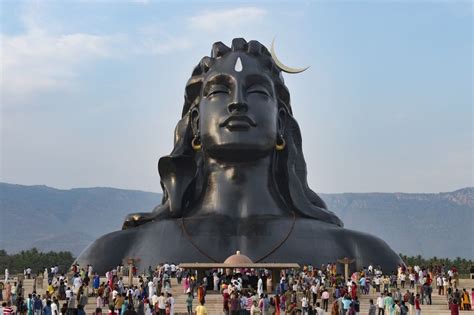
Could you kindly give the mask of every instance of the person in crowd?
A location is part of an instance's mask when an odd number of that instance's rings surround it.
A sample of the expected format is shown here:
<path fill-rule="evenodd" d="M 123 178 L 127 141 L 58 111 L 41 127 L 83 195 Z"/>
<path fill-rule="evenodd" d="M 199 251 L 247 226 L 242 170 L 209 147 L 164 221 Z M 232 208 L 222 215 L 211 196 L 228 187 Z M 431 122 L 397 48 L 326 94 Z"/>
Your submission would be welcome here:
<path fill-rule="evenodd" d="M 205 301 L 203 299 L 197 307 L 196 306 L 196 311 L 195 315 L 208 315 L 207 309 L 204 305 Z"/>
<path fill-rule="evenodd" d="M 418 294 L 417 293 L 414 301 L 415 303 L 414 307 L 415 305 L 415 313 L 416 315 L 420 315 L 421 313 L 420 299 L 420 295 Z"/>
<path fill-rule="evenodd" d="M 471 303 L 469 294 L 465 288 L 464 288 L 461 295 L 462 307 L 463 310 L 471 310 Z"/>
<path fill-rule="evenodd" d="M 369 306 L 368 315 L 376 315 L 376 309 L 377 309 L 375 305 L 374 306 L 374 301 L 375 300 L 371 299 L 369 301 Z"/>
<path fill-rule="evenodd" d="M 452 299 L 450 304 L 449 302 L 450 315 L 459 315 L 459 307 L 457 299 Z"/>
<path fill-rule="evenodd" d="M 187 297 L 185 302 L 186 302 L 187 315 L 192 315 L 193 311 L 193 301 L 194 299 L 191 293 L 189 292 L 188 291 Z"/>
<path fill-rule="evenodd" d="M 377 299 L 377 305 L 378 315 L 383 315 L 385 314 L 385 310 L 384 297 L 385 299 L 384 293 L 380 293 L 380 295 Z"/>

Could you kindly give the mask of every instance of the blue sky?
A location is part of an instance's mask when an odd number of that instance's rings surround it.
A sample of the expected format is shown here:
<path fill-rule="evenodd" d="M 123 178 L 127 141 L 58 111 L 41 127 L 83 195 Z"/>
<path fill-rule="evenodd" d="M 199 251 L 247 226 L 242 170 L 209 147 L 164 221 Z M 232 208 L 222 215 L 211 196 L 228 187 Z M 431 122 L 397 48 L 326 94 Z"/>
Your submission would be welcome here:
<path fill-rule="evenodd" d="M 472 36 L 473 10 L 471 1 L 432 2 L 424 1 L 389 1 L 195 2 L 160 2 L 140 0 L 136 1 L 0 1 L 1 39 L 1 181 L 22 184 L 44 184 L 61 188 L 103 186 L 160 191 L 159 178 L 156 168 L 158 158 L 172 150 L 173 131 L 182 110 L 184 86 L 193 68 L 203 56 L 208 55 L 213 42 L 222 41 L 228 45 L 235 36 L 258 40 L 268 46 L 275 36 L 278 58 L 292 67 L 312 66 L 305 73 L 284 76 L 291 93 L 293 110 L 301 128 L 310 186 L 317 192 L 363 192 L 376 191 L 431 192 L 448 191 L 473 185 L 473 127 Z"/>

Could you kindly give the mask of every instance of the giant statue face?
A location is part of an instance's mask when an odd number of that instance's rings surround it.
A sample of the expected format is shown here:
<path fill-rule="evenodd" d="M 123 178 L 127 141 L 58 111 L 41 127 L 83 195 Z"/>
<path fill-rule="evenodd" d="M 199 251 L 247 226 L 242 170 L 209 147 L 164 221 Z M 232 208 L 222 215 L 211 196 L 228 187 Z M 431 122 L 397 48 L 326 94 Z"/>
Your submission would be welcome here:
<path fill-rule="evenodd" d="M 192 111 L 193 127 L 195 134 L 200 134 L 202 149 L 216 158 L 235 159 L 252 159 L 267 155 L 274 149 L 277 137 L 281 132 L 285 113 L 284 109 L 279 109 L 273 81 L 259 61 L 255 58 L 243 52 L 235 52 L 217 60 L 203 81 L 200 105 Z"/>

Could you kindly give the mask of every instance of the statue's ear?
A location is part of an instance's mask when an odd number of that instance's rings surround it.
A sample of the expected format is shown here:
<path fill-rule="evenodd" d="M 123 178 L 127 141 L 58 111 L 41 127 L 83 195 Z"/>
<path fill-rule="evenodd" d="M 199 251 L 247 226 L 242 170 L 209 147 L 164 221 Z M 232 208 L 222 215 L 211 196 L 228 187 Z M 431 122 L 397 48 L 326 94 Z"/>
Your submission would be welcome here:
<path fill-rule="evenodd" d="M 288 114 L 287 110 L 283 107 L 280 107 L 278 111 L 277 128 L 277 134 L 279 135 L 283 135 L 285 132 L 287 122 Z"/>
<path fill-rule="evenodd" d="M 196 105 L 191 111 L 190 116 L 191 122 L 191 126 L 193 133 L 193 135 L 199 135 L 199 119 L 200 115 L 199 113 L 199 109 Z"/>

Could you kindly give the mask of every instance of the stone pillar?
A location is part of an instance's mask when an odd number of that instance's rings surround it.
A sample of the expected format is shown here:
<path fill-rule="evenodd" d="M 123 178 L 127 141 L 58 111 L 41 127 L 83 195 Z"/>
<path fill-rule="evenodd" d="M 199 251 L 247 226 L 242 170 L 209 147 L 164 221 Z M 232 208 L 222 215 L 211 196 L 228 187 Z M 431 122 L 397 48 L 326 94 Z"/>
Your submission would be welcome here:
<path fill-rule="evenodd" d="M 346 257 L 342 258 L 344 259 L 338 259 L 338 262 L 342 264 L 344 264 L 344 273 L 345 281 L 347 284 L 347 282 L 349 278 L 349 264 L 351 264 L 356 259 L 350 259 Z"/>
<path fill-rule="evenodd" d="M 133 268 L 133 264 L 129 264 L 128 277 L 128 286 L 131 287 L 133 286 L 133 274 L 132 270 Z"/>
<path fill-rule="evenodd" d="M 202 282 L 205 275 L 204 269 L 199 268 L 198 270 L 197 268 L 197 279 L 196 279 L 198 284 Z"/>
<path fill-rule="evenodd" d="M 281 269 L 277 268 L 271 270 L 272 282 L 272 288 L 273 292 L 268 292 L 271 293 L 276 292 L 278 288 L 279 284 L 280 278 Z"/>

